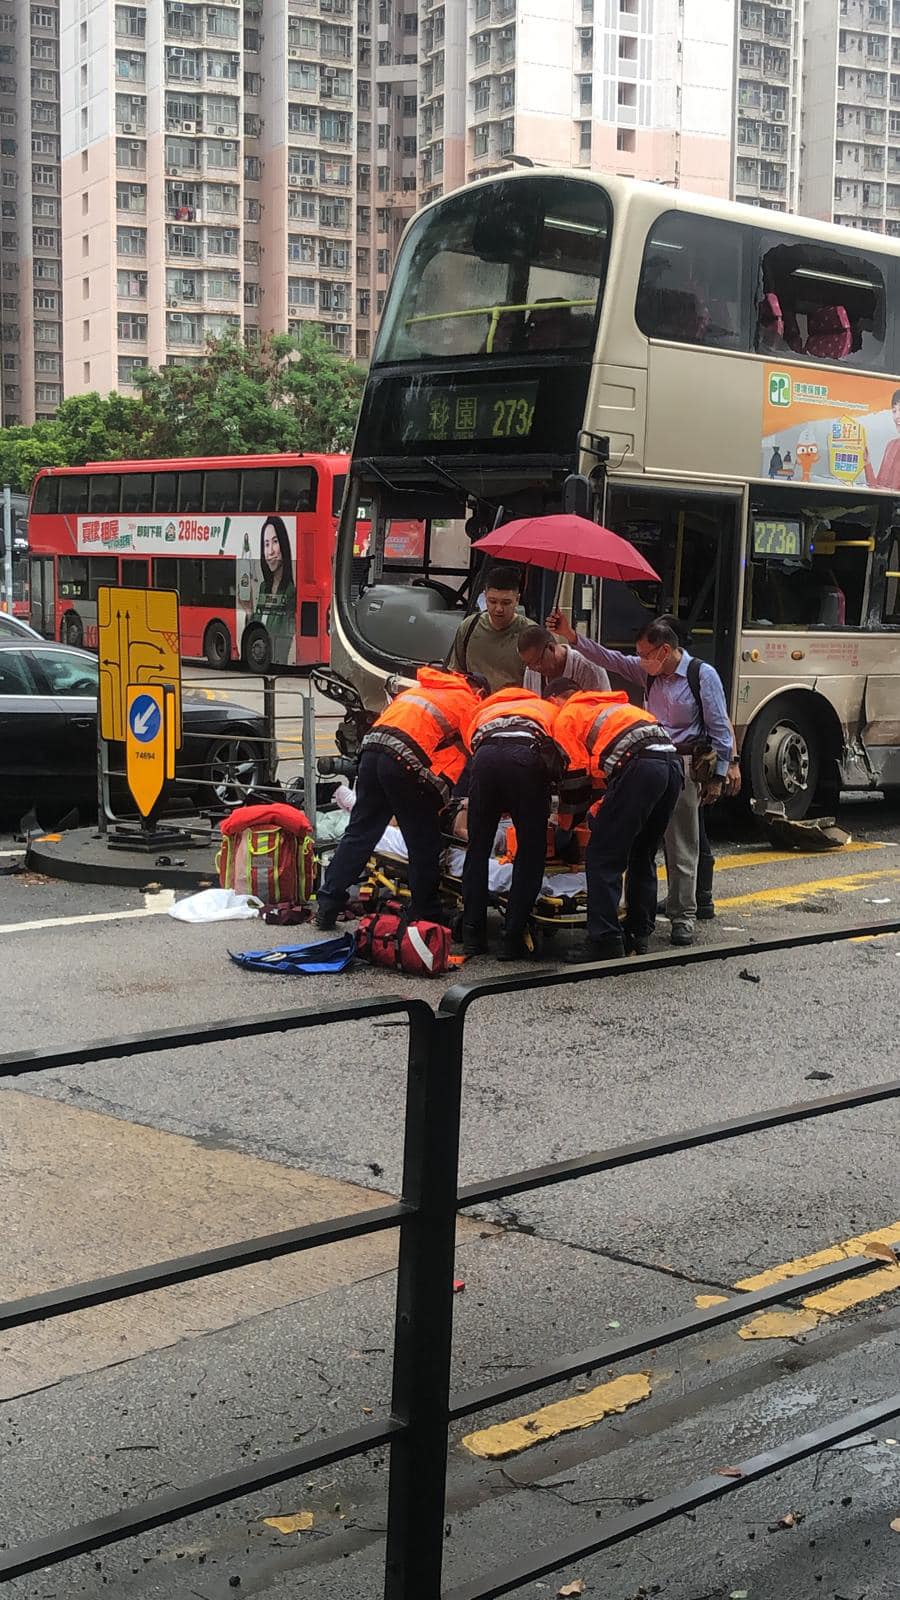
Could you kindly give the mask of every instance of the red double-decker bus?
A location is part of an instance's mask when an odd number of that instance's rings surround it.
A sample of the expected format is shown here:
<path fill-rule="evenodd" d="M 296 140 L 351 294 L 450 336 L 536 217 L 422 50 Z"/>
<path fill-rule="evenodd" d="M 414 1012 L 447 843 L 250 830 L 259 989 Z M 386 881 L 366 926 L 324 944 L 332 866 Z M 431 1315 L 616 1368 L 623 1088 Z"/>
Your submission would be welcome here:
<path fill-rule="evenodd" d="M 184 657 L 204 657 L 213 668 L 238 659 L 257 673 L 274 665 L 314 665 L 328 660 L 328 621 L 336 524 L 349 460 L 345 455 L 276 455 L 91 463 L 79 468 L 49 468 L 38 473 L 32 486 L 29 521 L 31 622 L 44 636 L 72 644 L 97 645 L 97 588 L 108 585 L 177 589 L 180 599 L 181 650 Z"/>

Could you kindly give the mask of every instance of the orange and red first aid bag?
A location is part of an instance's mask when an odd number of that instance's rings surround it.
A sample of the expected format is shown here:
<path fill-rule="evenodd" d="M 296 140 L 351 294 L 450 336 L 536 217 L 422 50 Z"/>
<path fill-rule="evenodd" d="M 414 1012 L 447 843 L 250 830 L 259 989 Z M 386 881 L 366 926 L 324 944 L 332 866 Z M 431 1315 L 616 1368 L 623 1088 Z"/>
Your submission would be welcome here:
<path fill-rule="evenodd" d="M 223 842 L 217 858 L 220 885 L 239 893 L 255 896 L 266 905 L 310 900 L 315 890 L 315 854 L 313 832 L 307 816 L 296 807 L 275 803 L 237 808 L 221 824 Z"/>

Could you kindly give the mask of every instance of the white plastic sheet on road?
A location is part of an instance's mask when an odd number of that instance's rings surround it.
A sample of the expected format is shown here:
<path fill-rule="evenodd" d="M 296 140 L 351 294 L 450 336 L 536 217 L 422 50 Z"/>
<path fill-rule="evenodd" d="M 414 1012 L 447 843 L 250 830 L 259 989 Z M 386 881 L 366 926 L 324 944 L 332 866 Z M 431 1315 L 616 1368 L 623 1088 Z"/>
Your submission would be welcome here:
<path fill-rule="evenodd" d="M 262 907 L 262 901 L 253 896 L 237 893 L 231 889 L 219 888 L 208 888 L 175 903 L 167 912 L 171 917 L 186 923 L 208 923 L 229 920 L 256 919 Z"/>

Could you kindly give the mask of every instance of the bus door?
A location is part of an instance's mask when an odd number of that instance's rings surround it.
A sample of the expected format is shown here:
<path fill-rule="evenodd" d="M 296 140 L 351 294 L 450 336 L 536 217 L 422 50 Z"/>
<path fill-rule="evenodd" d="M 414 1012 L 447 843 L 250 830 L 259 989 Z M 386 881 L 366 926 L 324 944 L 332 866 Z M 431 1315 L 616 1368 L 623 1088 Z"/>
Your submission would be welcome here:
<path fill-rule="evenodd" d="M 33 628 L 48 639 L 56 639 L 54 559 L 52 556 L 32 556 L 30 562 L 30 623 Z"/>
<path fill-rule="evenodd" d="M 645 482 L 632 484 L 614 480 L 608 486 L 605 521 L 611 529 L 630 540 L 660 576 L 660 584 L 603 582 L 600 630 L 603 643 L 631 653 L 641 627 L 661 613 L 673 613 L 691 634 L 690 652 L 715 665 L 730 698 L 735 669 L 738 629 L 737 607 L 742 500 L 741 491 L 648 487 Z"/>
<path fill-rule="evenodd" d="M 123 558 L 121 564 L 121 582 L 123 586 L 134 588 L 149 588 L 149 563 L 147 558 Z"/>

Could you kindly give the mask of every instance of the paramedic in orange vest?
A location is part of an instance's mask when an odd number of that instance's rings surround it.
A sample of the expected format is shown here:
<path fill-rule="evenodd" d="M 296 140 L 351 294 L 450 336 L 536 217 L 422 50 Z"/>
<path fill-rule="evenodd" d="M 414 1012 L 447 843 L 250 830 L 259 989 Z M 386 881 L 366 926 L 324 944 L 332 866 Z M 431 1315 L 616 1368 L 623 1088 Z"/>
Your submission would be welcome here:
<path fill-rule="evenodd" d="M 649 712 L 632 705 L 624 692 L 575 692 L 567 679 L 550 684 L 547 693 L 559 706 L 554 735 L 568 755 L 569 769 L 561 784 L 558 849 L 565 841 L 565 832 L 599 794 L 603 801 L 591 818 L 591 834 L 585 857 L 588 908 L 586 941 L 565 959 L 580 962 L 615 959 L 631 953 L 644 954 L 655 922 L 657 903 L 656 856 L 684 782 L 683 765 L 671 740 Z M 625 924 L 618 922 L 623 876 L 627 875 Z"/>
<path fill-rule="evenodd" d="M 488 870 L 498 824 L 503 814 L 510 814 L 516 833 L 516 851 L 503 935 L 497 954 L 499 961 L 526 958 L 532 953 L 524 942 L 528 921 L 540 890 L 544 871 L 551 788 L 566 764 L 552 733 L 559 709 L 530 691 L 509 686 L 487 697 L 475 710 L 465 739 L 473 754 L 469 769 L 468 840 L 463 876 L 463 951 L 470 956 L 487 951 Z"/>
<path fill-rule="evenodd" d="M 394 816 L 407 844 L 412 919 L 444 921 L 438 893 L 442 837 L 439 819 L 467 759 L 463 735 L 487 686 L 482 680 L 426 666 L 418 670 L 416 687 L 401 691 L 376 721 L 362 743 L 354 804 L 347 829 L 325 874 L 319 893 L 316 925 L 321 929 L 333 929 L 346 902 L 348 888 L 360 880 L 371 853 Z"/>

